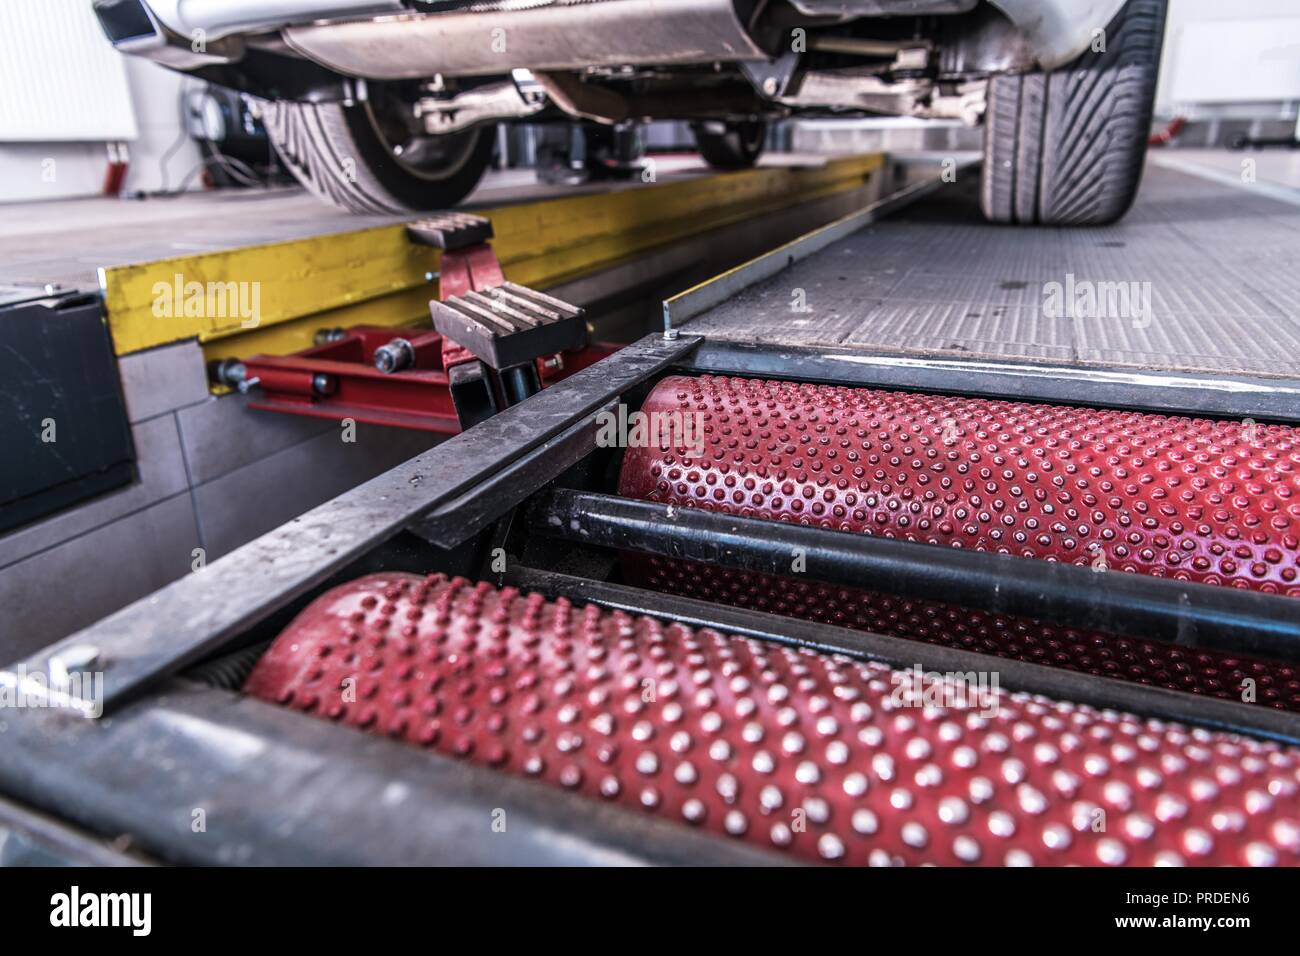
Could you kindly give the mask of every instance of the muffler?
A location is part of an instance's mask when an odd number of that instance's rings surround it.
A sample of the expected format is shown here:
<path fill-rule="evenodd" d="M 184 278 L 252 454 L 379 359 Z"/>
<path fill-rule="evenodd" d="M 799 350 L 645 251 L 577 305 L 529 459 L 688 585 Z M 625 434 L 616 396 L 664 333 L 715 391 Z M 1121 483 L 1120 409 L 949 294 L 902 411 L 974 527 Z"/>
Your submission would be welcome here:
<path fill-rule="evenodd" d="M 283 30 L 284 42 L 301 55 L 342 74 L 381 80 L 415 79 L 440 74 L 452 76 L 502 75 L 518 67 L 538 71 L 580 70 L 605 66 L 690 64 L 765 59 L 766 55 L 751 39 L 737 17 L 733 0 L 552 0 L 543 3 L 509 0 L 447 12 L 288 27 Z"/>

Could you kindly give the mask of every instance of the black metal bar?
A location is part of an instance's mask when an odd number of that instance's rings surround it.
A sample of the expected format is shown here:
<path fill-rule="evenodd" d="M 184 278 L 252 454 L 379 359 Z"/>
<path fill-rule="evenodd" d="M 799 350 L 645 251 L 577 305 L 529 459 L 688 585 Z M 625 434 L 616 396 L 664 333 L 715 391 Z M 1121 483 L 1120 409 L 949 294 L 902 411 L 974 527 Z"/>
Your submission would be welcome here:
<path fill-rule="evenodd" d="M 1300 660 L 1300 605 L 1295 599 L 1119 572 L 1098 573 L 1090 568 L 1008 555 L 990 554 L 679 507 L 558 488 L 540 500 L 532 512 L 532 527 L 541 534 L 601 546 L 790 577 L 793 558 L 801 557 L 804 568 L 800 578 L 1038 620 L 1082 630 L 1137 637 L 1185 646 L 1291 661 Z"/>
<path fill-rule="evenodd" d="M 165 861 L 190 864 L 343 865 L 568 865 L 661 864 L 750 865 L 786 862 L 774 854 L 532 781 L 302 714 L 252 698 L 177 681 L 166 686 L 165 692 L 121 709 L 110 721 L 86 721 L 35 710 L 16 710 L 6 715 L 0 781 L 2 791 L 103 834 L 130 833 L 136 842 Z M 205 830 L 194 832 L 195 810 L 203 810 Z"/>
<path fill-rule="evenodd" d="M 525 590 L 620 611 L 722 632 L 878 661 L 902 668 L 918 666 L 931 673 L 997 672 L 1000 684 L 1012 690 L 1039 694 L 1104 709 L 1109 708 L 1295 744 L 1300 742 L 1300 714 L 1266 707 L 1207 697 L 1043 665 L 825 624 L 535 569 L 515 563 L 508 568 L 504 583 Z"/>
<path fill-rule="evenodd" d="M 1053 363 L 946 358 L 859 349 L 776 347 L 708 338 L 683 366 L 685 371 L 960 395 L 1018 401 L 1033 401 L 1233 419 L 1252 418 L 1261 422 L 1300 423 L 1300 379 L 1081 367 Z"/>
<path fill-rule="evenodd" d="M 464 494 L 695 348 L 699 340 L 685 337 L 670 341 L 652 334 L 546 390 L 240 548 L 217 561 L 21 662 L 25 692 L 37 696 L 48 688 L 48 680 L 32 680 L 31 674 L 48 674 L 51 658 L 72 646 L 89 645 L 99 653 L 96 669 L 104 671 L 102 706 L 106 709 L 151 681 L 176 672 L 309 591 L 345 565 L 445 503 Z"/>
<path fill-rule="evenodd" d="M 535 364 L 522 364 L 503 369 L 500 373 L 504 394 L 509 405 L 518 404 L 541 390 L 538 374 Z"/>
<path fill-rule="evenodd" d="M 542 486 L 582 459 L 595 448 L 598 428 L 596 417 L 599 412 L 585 417 L 567 429 L 456 498 L 440 506 L 411 526 L 412 531 L 431 543 L 447 549 L 460 545 L 515 507 Z"/>
<path fill-rule="evenodd" d="M 448 372 L 448 385 L 461 429 L 465 431 L 492 416 L 498 411 L 497 402 L 485 362 L 476 361 L 464 362 L 452 366 Z"/>

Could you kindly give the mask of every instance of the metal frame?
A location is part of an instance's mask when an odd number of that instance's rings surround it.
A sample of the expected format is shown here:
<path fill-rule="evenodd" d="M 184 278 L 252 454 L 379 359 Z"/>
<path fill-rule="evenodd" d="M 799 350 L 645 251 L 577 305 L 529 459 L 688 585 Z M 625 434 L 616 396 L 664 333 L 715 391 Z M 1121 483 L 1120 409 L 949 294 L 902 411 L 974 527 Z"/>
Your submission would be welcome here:
<path fill-rule="evenodd" d="M 649 863 L 751 865 L 787 862 L 784 858 L 616 808 L 576 801 L 560 791 L 431 753 L 415 760 L 408 745 L 319 722 L 251 698 L 168 678 L 204 655 L 226 648 L 253 626 L 310 593 L 353 560 L 407 528 L 447 544 L 509 511 L 517 500 L 574 463 L 574 447 L 595 448 L 594 415 L 618 396 L 652 378 L 699 343 L 650 336 L 327 504 L 23 662 L 26 673 L 48 673 L 52 659 L 74 646 L 93 646 L 103 667 L 105 720 L 83 720 L 76 706 L 18 709 L 7 715 L 0 741 L 0 791 L 100 833 L 130 832 L 161 859 L 197 863 L 574 864 Z M 486 815 L 498 807 L 507 812 L 507 833 L 493 833 Z M 206 810 L 207 833 L 195 834 L 190 826 L 196 805 Z M 43 687 L 10 671 L 8 680 L 37 695 Z M 131 703 L 149 687 L 157 692 Z"/>
<path fill-rule="evenodd" d="M 1003 399 L 1110 408 L 1233 419 L 1253 418 L 1263 423 L 1300 424 L 1300 379 L 1109 369 L 1030 362 L 936 358 L 918 354 L 830 347 L 824 348 L 766 347 L 740 342 L 707 339 L 690 360 L 690 370 L 696 372 Z"/>
<path fill-rule="evenodd" d="M 307 601 L 335 575 L 405 531 L 448 550 L 489 534 L 498 543 L 536 530 L 505 520 L 530 497 L 537 515 L 575 519 L 586 545 L 629 546 L 772 571 L 773 549 L 803 541 L 810 569 L 835 581 L 869 572 L 893 589 L 932 596 L 938 581 L 953 599 L 988 606 L 990 581 L 1000 583 L 1001 609 L 1087 626 L 1078 616 L 1082 606 L 1111 626 L 1150 628 L 1179 644 L 1257 651 L 1296 660 L 1296 623 L 1286 599 L 1064 566 L 695 512 L 671 520 L 660 506 L 565 490 L 538 495 L 595 452 L 596 415 L 670 371 L 775 375 L 813 380 L 1029 396 L 1026 369 L 855 364 L 836 357 L 705 341 L 673 332 L 650 336 L 591 366 L 23 662 L 27 673 L 48 673 L 53 657 L 89 644 L 104 671 L 105 721 L 83 720 L 72 707 L 13 710 L 0 727 L 0 792 L 100 833 L 131 832 L 147 850 L 169 861 L 223 863 L 770 863 L 781 857 L 432 753 L 416 758 L 408 745 L 312 719 L 229 691 L 175 679 L 189 664 L 247 642 L 251 630 Z M 940 671 L 997 670 L 1009 688 L 1284 741 L 1300 743 L 1300 714 L 1194 695 L 515 566 L 507 583 L 696 626 Z M 1149 408 L 1181 401 L 1191 388 L 1170 382 L 1129 381 L 1089 403 Z M 493 833 L 483 817 L 497 807 L 507 811 L 507 833 Z M 207 811 L 207 833 L 190 829 L 195 807 Z M 1269 417 L 1293 414 L 1282 401 Z"/>
<path fill-rule="evenodd" d="M 24 662 L 28 672 L 47 672 L 51 658 L 75 645 L 93 645 L 105 671 L 103 707 L 110 720 L 87 720 L 61 709 L 15 711 L 0 736 L 0 791 L 98 833 L 131 832 L 150 853 L 175 862 L 322 863 L 769 863 L 781 858 L 624 810 L 574 799 L 559 791 L 430 752 L 414 760 L 410 746 L 323 722 L 227 691 L 171 679 L 190 663 L 235 646 L 254 626 L 308 598 L 340 570 L 405 530 L 448 549 L 487 533 L 503 541 L 503 518 L 532 496 L 542 509 L 564 500 L 585 531 L 617 528 L 601 510 L 629 509 L 661 551 L 687 544 L 678 532 L 688 526 L 698 551 L 673 551 L 690 557 L 735 560 L 732 540 L 712 534 L 747 522 L 701 512 L 668 523 L 656 505 L 567 491 L 535 495 L 595 451 L 596 414 L 671 370 L 699 371 L 696 361 L 716 362 L 712 344 L 693 337 L 648 337 L 540 393 Z M 883 580 L 915 594 L 962 577 L 969 599 L 1013 561 L 1017 575 L 1001 578 L 1006 605 L 1049 617 L 1078 607 L 1081 595 L 1104 619 L 1153 623 L 1182 644 L 1225 647 L 1235 623 L 1252 628 L 1251 648 L 1293 656 L 1296 622 L 1285 618 L 1285 599 L 1077 568 L 752 521 L 779 548 L 793 535 L 809 535 L 809 568 L 832 577 L 838 561 L 892 571 Z M 516 567 L 507 582 L 697 626 L 941 671 L 996 670 L 1009 688 L 1300 744 L 1300 715 L 925 644 Z M 482 815 L 502 807 L 511 821 L 506 835 L 493 833 Z M 622 533 L 584 536 L 584 544 L 628 545 Z M 200 837 L 189 828 L 194 807 L 206 809 L 208 831 Z"/>
<path fill-rule="evenodd" d="M 678 360 L 699 341 L 650 336 L 514 406 L 242 547 L 207 566 L 21 662 L 27 676 L 19 685 L 29 694 L 41 695 L 44 681 L 30 675 L 49 675 L 52 660 L 71 648 L 93 646 L 105 671 L 103 705 L 107 711 L 124 699 L 210 653 L 268 615 L 283 608 L 353 560 L 451 502 L 474 503 L 489 517 L 500 517 L 510 506 L 491 497 L 494 477 L 528 457 L 534 462 L 539 483 L 557 475 L 568 459 L 550 454 L 550 441 L 583 422 L 616 397 Z"/>
<path fill-rule="evenodd" d="M 429 321 L 428 303 L 442 264 L 438 250 L 411 240 L 405 223 L 386 225 L 174 257 L 174 250 L 158 248 L 158 260 L 101 268 L 99 278 L 109 327 L 118 356 L 197 337 L 208 361 L 295 352 L 311 346 L 318 329 L 362 325 L 404 326 Z M 732 224 L 751 222 L 836 195 L 847 195 L 884 176 L 885 155 L 873 153 L 832 159 L 822 165 L 791 167 L 766 166 L 719 176 L 685 176 L 638 188 L 584 193 L 475 210 L 494 224 L 493 248 L 511 281 L 546 291 L 594 275 L 673 244 L 687 242 Z M 157 283 L 172 285 L 176 275 L 246 278 L 260 282 L 260 313 L 257 326 L 247 327 L 238 315 L 198 317 L 181 315 L 162 323 L 151 312 Z"/>
<path fill-rule="evenodd" d="M 6 793 L 101 833 L 129 833 L 165 861 L 204 864 L 585 865 L 644 863 L 743 865 L 781 861 L 778 857 L 603 804 L 575 800 L 555 788 L 433 753 L 416 760 L 409 745 L 320 721 L 233 693 L 174 681 L 155 697 L 121 710 L 111 721 L 95 722 L 26 713 L 10 721 L 4 737 L 0 776 Z M 492 812 L 505 810 L 506 832 L 492 832 Z M 195 809 L 204 810 L 206 832 L 193 832 Z"/>

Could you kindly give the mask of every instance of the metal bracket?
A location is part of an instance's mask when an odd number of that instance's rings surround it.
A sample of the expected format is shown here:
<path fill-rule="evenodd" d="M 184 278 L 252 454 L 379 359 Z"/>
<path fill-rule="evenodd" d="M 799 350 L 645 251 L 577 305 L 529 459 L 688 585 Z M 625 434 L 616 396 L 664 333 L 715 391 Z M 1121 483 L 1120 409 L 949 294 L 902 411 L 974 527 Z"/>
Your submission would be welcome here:
<path fill-rule="evenodd" d="M 415 117 L 422 122 L 427 133 L 437 135 L 458 131 L 487 121 L 528 117 L 545 108 L 547 100 L 527 70 L 515 70 L 516 74 L 527 74 L 526 78 L 493 83 L 471 89 L 450 98 L 426 97 L 416 101 L 414 108 Z"/>
<path fill-rule="evenodd" d="M 761 95 L 767 98 L 773 98 L 796 94 L 798 86 L 797 78 L 801 54 L 791 49 L 775 59 L 767 60 L 745 61 L 740 64 L 741 71 Z"/>
<path fill-rule="evenodd" d="M 414 242 L 447 251 L 451 251 L 485 243 L 494 237 L 491 221 L 485 217 L 469 213 L 447 211 L 407 224 L 407 236 Z"/>

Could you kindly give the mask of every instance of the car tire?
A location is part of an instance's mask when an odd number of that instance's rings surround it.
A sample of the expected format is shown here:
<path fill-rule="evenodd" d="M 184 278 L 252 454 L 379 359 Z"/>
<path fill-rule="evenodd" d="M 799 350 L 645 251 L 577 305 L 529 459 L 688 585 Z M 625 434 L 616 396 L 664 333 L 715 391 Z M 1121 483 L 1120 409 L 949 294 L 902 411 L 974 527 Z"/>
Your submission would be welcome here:
<path fill-rule="evenodd" d="M 494 126 L 480 127 L 424 141 L 440 147 L 420 166 L 402 160 L 386 141 L 369 103 L 262 101 L 261 119 L 283 162 L 308 190 L 326 201 L 354 213 L 402 215 L 454 207 L 474 189 L 492 159 L 495 143 Z"/>
<path fill-rule="evenodd" d="M 980 202 L 986 219 L 1004 223 L 1064 225 L 1097 225 L 1111 223 L 1122 217 L 1133 203 L 1140 181 L 1150 129 L 1167 0 L 1130 0 L 1105 29 L 1105 52 L 1089 51 L 1067 66 L 1054 71 L 992 77 L 989 83 Z"/>
<path fill-rule="evenodd" d="M 711 122 L 692 124 L 692 132 L 700 152 L 710 166 L 720 169 L 741 169 L 753 166 L 763 151 L 766 136 L 767 124 L 760 120 L 722 123 Z"/>

